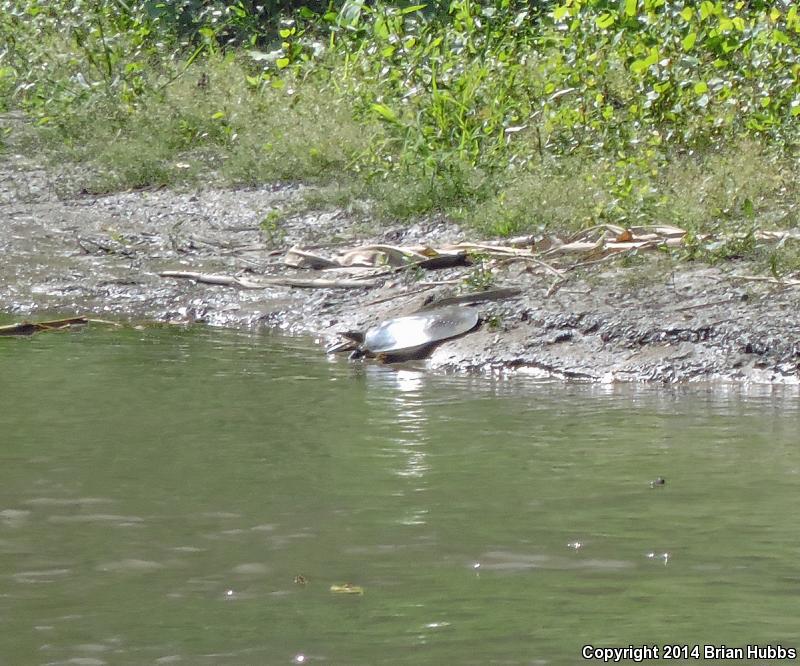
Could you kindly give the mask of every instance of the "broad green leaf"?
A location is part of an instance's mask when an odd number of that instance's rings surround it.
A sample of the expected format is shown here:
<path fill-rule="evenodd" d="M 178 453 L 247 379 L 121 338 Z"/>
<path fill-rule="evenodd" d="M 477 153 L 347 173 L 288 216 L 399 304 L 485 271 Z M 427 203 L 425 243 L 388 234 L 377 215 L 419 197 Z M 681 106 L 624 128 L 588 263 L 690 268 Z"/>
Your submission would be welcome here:
<path fill-rule="evenodd" d="M 605 29 L 613 25 L 615 21 L 615 17 L 610 13 L 605 13 L 600 16 L 596 19 L 596 23 L 597 27 L 601 29 Z"/>
<path fill-rule="evenodd" d="M 714 3 L 708 0 L 704 0 L 700 6 L 700 13 L 701 19 L 705 19 L 714 14 L 715 12 L 715 8 Z"/>
<path fill-rule="evenodd" d="M 390 33 L 386 22 L 382 17 L 378 16 L 375 20 L 373 27 L 373 34 L 378 38 L 383 40 L 388 39 Z"/>
<path fill-rule="evenodd" d="M 283 69 L 285 68 L 289 65 L 290 61 L 289 59 L 284 57 L 285 58 L 280 58 L 276 60 L 276 65 L 278 69 Z"/>
<path fill-rule="evenodd" d="M 255 87 L 259 86 L 261 81 L 261 77 L 256 76 L 252 76 L 246 75 L 246 81 L 250 86 Z"/>
<path fill-rule="evenodd" d="M 690 7 L 686 7 L 680 12 L 680 16 L 687 22 L 688 22 L 692 19 L 694 12 L 692 8 Z"/>
<path fill-rule="evenodd" d="M 225 118 L 225 113 L 221 111 L 219 111 L 215 113 L 210 117 L 214 120 L 217 120 Z"/>
<path fill-rule="evenodd" d="M 776 29 L 772 31 L 771 36 L 773 44 L 788 44 L 789 40 L 788 36 L 782 31 Z"/>
<path fill-rule="evenodd" d="M 398 123 L 398 117 L 392 109 L 386 105 L 381 103 L 374 103 L 371 105 L 371 109 L 378 114 L 383 118 L 388 121 L 394 123 Z"/>
<path fill-rule="evenodd" d="M 351 28 L 355 28 L 360 23 L 362 11 L 364 8 L 364 0 L 347 0 L 344 4 L 339 12 L 337 19 L 338 23 Z"/>
<path fill-rule="evenodd" d="M 700 81 L 694 85 L 694 92 L 698 95 L 702 95 L 708 92 L 708 85 L 704 81 Z"/>
<path fill-rule="evenodd" d="M 428 6 L 425 4 L 418 4 L 416 5 L 410 6 L 402 9 L 400 13 L 403 15 L 419 11 L 426 8 Z"/>
<path fill-rule="evenodd" d="M 553 17 L 556 22 L 560 21 L 569 14 L 569 7 L 565 5 L 561 5 L 556 7 L 553 11 Z"/>
<path fill-rule="evenodd" d="M 693 47 L 696 42 L 697 38 L 697 32 L 692 32 L 686 35 L 682 41 L 682 46 L 685 51 L 690 51 Z"/>
<path fill-rule="evenodd" d="M 638 4 L 638 0 L 625 0 L 625 14 L 630 17 L 636 16 L 637 12 Z"/>

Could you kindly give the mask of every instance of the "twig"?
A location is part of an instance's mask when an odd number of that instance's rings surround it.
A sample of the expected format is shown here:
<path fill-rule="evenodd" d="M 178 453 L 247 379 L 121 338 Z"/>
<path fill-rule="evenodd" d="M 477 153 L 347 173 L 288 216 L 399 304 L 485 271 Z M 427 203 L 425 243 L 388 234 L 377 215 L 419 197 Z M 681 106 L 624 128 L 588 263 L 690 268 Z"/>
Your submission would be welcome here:
<path fill-rule="evenodd" d="M 561 277 L 555 280 L 550 286 L 545 294 L 545 298 L 548 298 L 555 294 L 567 281 L 567 278 Z"/>
<path fill-rule="evenodd" d="M 342 288 L 351 289 L 376 287 L 381 284 L 379 281 L 355 280 L 305 279 L 283 277 L 279 278 L 262 278 L 258 281 L 254 281 L 243 278 L 239 278 L 232 276 L 179 271 L 164 271 L 157 274 L 161 277 L 182 278 L 193 280 L 199 283 L 236 287 L 244 289 L 263 289 L 275 286 L 286 286 L 302 288 Z"/>
<path fill-rule="evenodd" d="M 726 304 L 741 300 L 738 296 L 737 297 L 729 298 L 703 303 L 699 303 L 667 310 L 669 312 L 683 312 L 696 309 Z"/>
<path fill-rule="evenodd" d="M 598 259 L 573 264 L 567 267 L 566 270 L 572 270 L 585 267 L 607 262 L 630 251 L 631 250 L 617 250 L 611 252 L 605 256 Z"/>
<path fill-rule="evenodd" d="M 534 257 L 521 255 L 502 259 L 497 262 L 498 267 L 507 265 L 519 260 L 535 264 L 548 272 L 557 277 L 562 276 L 564 271 Z"/>
<path fill-rule="evenodd" d="M 772 277 L 748 275 L 737 275 L 735 274 L 730 276 L 731 279 L 736 279 L 748 281 L 759 281 L 777 285 L 780 286 L 800 286 L 800 280 L 784 280 Z"/>
<path fill-rule="evenodd" d="M 517 297 L 522 294 L 522 289 L 513 287 L 493 289 L 481 292 L 475 292 L 451 297 L 447 297 L 430 303 L 420 308 L 420 311 L 433 309 L 448 305 L 452 305 L 469 304 L 503 300 Z"/>
<path fill-rule="evenodd" d="M 401 291 L 379 299 L 371 301 L 365 304 L 367 307 L 380 304 L 405 296 L 409 296 L 421 293 L 430 290 L 435 285 L 429 285 L 420 288 L 408 291 Z"/>

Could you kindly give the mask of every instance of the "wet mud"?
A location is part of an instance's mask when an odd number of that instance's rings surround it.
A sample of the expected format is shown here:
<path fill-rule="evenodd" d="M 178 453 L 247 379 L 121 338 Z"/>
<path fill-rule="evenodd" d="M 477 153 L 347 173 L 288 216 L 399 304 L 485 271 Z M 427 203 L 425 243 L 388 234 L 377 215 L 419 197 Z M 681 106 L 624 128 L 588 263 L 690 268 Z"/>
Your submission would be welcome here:
<path fill-rule="evenodd" d="M 319 277 L 321 272 L 286 268 L 282 260 L 291 245 L 328 250 L 378 242 L 399 245 L 422 243 L 431 245 L 477 239 L 450 223 L 434 219 L 415 224 L 376 227 L 366 215 L 340 210 L 300 212 L 305 188 L 295 185 L 229 190 L 208 186 L 184 191 L 162 189 L 101 195 L 78 194 L 32 157 L 14 154 L 13 149 L 0 157 L 0 311 L 14 319 L 82 315 L 133 323 L 151 321 L 271 330 L 315 337 L 322 355 L 340 331 L 362 329 L 388 317 L 407 314 L 430 302 L 469 291 L 470 267 L 391 272 L 376 287 L 360 289 L 309 289 L 274 285 L 263 289 L 238 289 L 158 276 L 161 271 L 190 271 L 258 278 L 268 276 Z M 618 262 L 602 262 L 570 273 L 556 285 L 552 276 L 517 263 L 492 268 L 492 286 L 514 286 L 523 290 L 519 298 L 479 304 L 484 323 L 474 332 L 439 345 L 424 363 L 435 370 L 527 374 L 593 382 L 730 382 L 746 384 L 797 384 L 800 380 L 799 290 L 736 278 L 751 271 L 745 263 L 731 262 L 714 266 L 674 262 L 652 250 L 636 258 L 635 266 L 621 267 Z"/>

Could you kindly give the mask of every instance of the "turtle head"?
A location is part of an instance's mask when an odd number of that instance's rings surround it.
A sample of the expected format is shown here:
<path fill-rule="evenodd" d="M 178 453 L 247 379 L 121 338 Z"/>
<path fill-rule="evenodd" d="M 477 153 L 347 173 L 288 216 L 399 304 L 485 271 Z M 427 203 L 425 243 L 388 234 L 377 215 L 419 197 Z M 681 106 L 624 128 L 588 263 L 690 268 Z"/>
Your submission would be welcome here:
<path fill-rule="evenodd" d="M 355 331 L 351 330 L 338 333 L 343 337 L 349 340 L 358 344 L 363 344 L 365 337 L 364 331 Z"/>
<path fill-rule="evenodd" d="M 330 345 L 327 349 L 327 353 L 332 353 L 357 350 L 364 340 L 364 336 L 363 332 L 357 331 L 345 331 L 338 334 L 346 340 Z"/>

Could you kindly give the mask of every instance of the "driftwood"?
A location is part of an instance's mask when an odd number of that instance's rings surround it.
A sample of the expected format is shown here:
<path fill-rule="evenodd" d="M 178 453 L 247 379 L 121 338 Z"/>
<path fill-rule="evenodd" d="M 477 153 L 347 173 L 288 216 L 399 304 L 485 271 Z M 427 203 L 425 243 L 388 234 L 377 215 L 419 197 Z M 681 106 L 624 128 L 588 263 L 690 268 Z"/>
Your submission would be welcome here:
<path fill-rule="evenodd" d="M 573 254 L 583 255 L 587 259 L 630 251 L 681 246 L 687 232 L 680 228 L 666 225 L 638 226 L 627 228 L 610 224 L 602 224 L 582 230 L 568 238 L 527 236 L 511 239 L 503 243 L 491 241 L 481 242 L 464 242 L 436 247 L 421 245 L 400 246 L 381 244 L 367 245 L 346 250 L 331 257 L 294 246 L 285 254 L 284 264 L 293 268 L 323 270 L 350 268 L 372 268 L 378 270 L 370 276 L 375 278 L 414 268 L 433 269 L 472 265 L 478 259 L 498 261 L 502 265 L 518 261 L 528 262 L 558 277 L 572 266 L 553 265 L 546 260 Z"/>
<path fill-rule="evenodd" d="M 243 289 L 263 289 L 276 286 L 286 286 L 302 288 L 338 288 L 349 289 L 370 288 L 378 286 L 381 282 L 365 279 L 361 280 L 355 279 L 336 280 L 328 279 L 306 279 L 283 277 L 275 278 L 269 277 L 261 278 L 257 281 L 232 276 L 183 271 L 161 271 L 158 276 L 163 277 L 189 279 L 199 283 L 216 285 L 237 287 Z"/>
<path fill-rule="evenodd" d="M 284 264 L 292 268 L 318 270 L 353 268 L 382 268 L 386 274 L 416 267 L 431 270 L 467 265 L 471 263 L 466 251 L 450 249 L 435 250 L 429 247 L 417 246 L 404 247 L 385 245 L 369 245 L 353 249 L 331 258 L 296 246 L 289 249 L 284 258 Z"/>
<path fill-rule="evenodd" d="M 38 322 L 24 322 L 8 325 L 0 326 L 0 336 L 29 336 L 39 332 L 62 330 L 86 325 L 90 323 L 99 323 L 108 325 L 119 326 L 116 322 L 94 319 L 83 317 L 74 317 L 57 320 Z"/>

